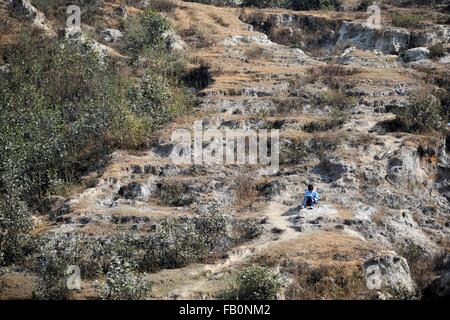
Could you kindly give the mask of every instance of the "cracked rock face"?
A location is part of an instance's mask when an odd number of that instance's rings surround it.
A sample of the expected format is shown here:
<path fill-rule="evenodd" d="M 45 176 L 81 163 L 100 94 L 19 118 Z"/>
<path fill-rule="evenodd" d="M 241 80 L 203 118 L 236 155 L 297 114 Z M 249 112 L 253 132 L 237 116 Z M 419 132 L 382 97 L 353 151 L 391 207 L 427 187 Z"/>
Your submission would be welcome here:
<path fill-rule="evenodd" d="M 344 22 L 338 33 L 338 44 L 344 44 L 349 43 L 363 50 L 377 50 L 386 53 L 398 53 L 403 49 L 407 49 L 409 45 L 410 32 L 404 29 L 391 27 L 381 30 L 374 29 L 368 26 L 364 23 L 354 22 Z"/>
<path fill-rule="evenodd" d="M 385 256 L 380 256 L 369 259 L 364 262 L 364 268 L 366 272 L 367 281 L 370 282 L 374 289 L 384 289 L 391 290 L 397 293 L 413 295 L 416 288 L 410 274 L 410 270 L 407 261 L 402 257 L 395 255 L 383 255 Z"/>

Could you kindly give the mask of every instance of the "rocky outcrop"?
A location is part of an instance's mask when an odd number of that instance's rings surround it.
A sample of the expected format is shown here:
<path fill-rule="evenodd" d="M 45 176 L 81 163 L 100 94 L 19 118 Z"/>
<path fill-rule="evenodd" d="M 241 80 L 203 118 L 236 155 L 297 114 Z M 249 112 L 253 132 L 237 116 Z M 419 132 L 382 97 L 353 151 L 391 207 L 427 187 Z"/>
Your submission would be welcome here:
<path fill-rule="evenodd" d="M 12 12 L 17 15 L 24 17 L 30 21 L 35 27 L 43 31 L 49 35 L 56 35 L 53 29 L 49 26 L 46 18 L 44 14 L 35 8 L 29 1 L 25 0 L 9 0 L 9 7 Z"/>
<path fill-rule="evenodd" d="M 364 262 L 364 266 L 369 287 L 378 290 L 386 290 L 395 294 L 395 295 L 406 296 L 414 295 L 416 288 L 411 276 L 409 267 L 407 261 L 402 257 L 393 254 L 389 254 L 371 258 Z"/>
<path fill-rule="evenodd" d="M 93 52 L 98 55 L 100 61 L 104 61 L 107 57 L 116 56 L 120 56 L 120 54 L 110 47 L 102 44 L 89 37 L 80 30 L 82 29 L 73 28 L 69 28 L 65 30 L 65 38 L 70 42 L 78 44 L 84 47 L 88 51 Z"/>
<path fill-rule="evenodd" d="M 435 25 L 430 27 L 423 31 L 419 31 L 412 33 L 411 40 L 411 45 L 418 47 L 425 47 L 440 43 L 448 43 L 450 40 L 450 27 L 446 25 Z"/>
<path fill-rule="evenodd" d="M 236 46 L 243 43 L 252 43 L 264 45 L 274 45 L 274 43 L 268 39 L 268 36 L 264 34 L 261 34 L 257 35 L 239 35 L 233 36 L 230 38 L 224 40 L 223 44 L 226 46 Z"/>
<path fill-rule="evenodd" d="M 400 51 L 408 48 L 410 40 L 410 31 L 401 28 L 387 27 L 384 29 L 375 29 L 362 22 L 351 22 L 345 21 L 338 32 L 338 38 L 337 45 L 345 45 L 350 44 L 362 50 L 377 50 L 386 53 L 391 53 L 398 54 Z"/>
<path fill-rule="evenodd" d="M 387 175 L 387 179 L 397 184 L 405 184 L 409 182 L 414 183 L 423 181 L 423 171 L 420 167 L 417 151 L 409 148 L 401 148 L 388 162 Z"/>

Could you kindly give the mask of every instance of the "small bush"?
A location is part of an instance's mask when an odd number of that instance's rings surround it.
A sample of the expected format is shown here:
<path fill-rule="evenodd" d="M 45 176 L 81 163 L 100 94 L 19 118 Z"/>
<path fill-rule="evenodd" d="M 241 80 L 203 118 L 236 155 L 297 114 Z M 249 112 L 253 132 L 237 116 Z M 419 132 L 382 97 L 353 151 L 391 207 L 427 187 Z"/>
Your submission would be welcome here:
<path fill-rule="evenodd" d="M 357 11 L 366 11 L 368 7 L 372 5 L 374 2 L 371 0 L 360 0 L 360 1 L 356 8 L 354 9 Z"/>
<path fill-rule="evenodd" d="M 250 60 L 256 60 L 270 57 L 268 53 L 264 48 L 260 47 L 255 47 L 247 50 L 246 55 L 247 53 L 247 58 Z"/>
<path fill-rule="evenodd" d="M 410 97 L 408 107 L 399 111 L 397 118 L 400 122 L 408 131 L 415 132 L 439 131 L 444 128 L 445 122 L 443 118 L 443 110 L 440 101 L 433 94 L 420 93 Z"/>
<path fill-rule="evenodd" d="M 140 14 L 138 19 L 131 20 L 125 27 L 125 32 L 124 32 L 126 48 L 127 52 L 136 58 L 145 50 L 156 50 L 165 48 L 166 44 L 164 33 L 169 30 L 169 23 L 164 18 L 151 8 L 147 8 L 144 12 Z"/>
<path fill-rule="evenodd" d="M 315 83 L 320 80 L 325 84 L 331 89 L 335 90 L 342 89 L 349 84 L 347 82 L 344 78 L 350 76 L 360 73 L 362 69 L 356 68 L 351 68 L 345 67 L 341 65 L 335 64 L 329 64 L 329 65 L 317 67 L 313 67 L 306 70 L 306 76 L 304 80 L 307 83 Z"/>
<path fill-rule="evenodd" d="M 184 206 L 189 204 L 192 202 L 192 198 L 188 194 L 188 189 L 186 185 L 181 181 L 176 180 L 172 179 L 166 179 L 161 182 L 160 191 L 159 197 L 164 204 L 172 206 Z"/>
<path fill-rule="evenodd" d="M 246 241 L 249 241 L 257 238 L 261 235 L 263 231 L 263 227 L 260 221 L 259 221 L 255 219 L 246 219 L 235 222 L 235 227 L 234 227 L 237 233 L 237 237 L 238 243 Z"/>
<path fill-rule="evenodd" d="M 193 219 L 182 219 L 166 218 L 161 221 L 155 234 L 143 239 L 142 246 L 145 250 L 145 254 L 141 263 L 141 269 L 149 271 L 154 271 L 163 268 L 177 268 L 185 266 L 190 263 L 203 261 L 214 252 L 218 254 L 223 253 L 232 243 L 229 234 L 231 220 L 228 215 L 220 212 L 213 212 L 209 213 L 201 214 Z"/>
<path fill-rule="evenodd" d="M 438 43 L 431 45 L 429 48 L 430 53 L 430 57 L 433 59 L 437 59 L 441 58 L 445 56 L 447 52 L 447 49 L 444 43 Z"/>
<path fill-rule="evenodd" d="M 329 163 L 326 160 L 328 155 L 332 152 L 336 150 L 342 143 L 345 136 L 342 132 L 336 131 L 330 131 L 326 132 L 315 132 L 312 137 L 308 142 L 308 154 L 317 156 L 318 159 L 323 160 L 321 165 Z"/>
<path fill-rule="evenodd" d="M 35 292 L 32 293 L 37 299 L 56 300 L 67 299 L 69 295 L 69 291 L 66 284 L 67 276 L 66 272 L 69 265 L 75 264 L 76 256 L 76 240 L 66 238 L 62 239 L 58 238 L 42 238 L 38 249 L 38 253 L 36 265 L 37 271 L 40 277 L 37 283 Z"/>
<path fill-rule="evenodd" d="M 189 43 L 197 48 L 204 48 L 209 47 L 213 44 L 209 30 L 200 29 L 199 27 L 193 24 L 191 24 L 188 28 L 182 31 L 182 35 L 186 38 Z"/>
<path fill-rule="evenodd" d="M 32 225 L 31 219 L 31 215 L 25 203 L 15 196 L 10 194 L 4 194 L 0 200 L 0 266 L 10 264 L 21 260 L 25 257 L 26 248 L 29 242 L 29 238 L 28 233 L 31 229 Z"/>
<path fill-rule="evenodd" d="M 271 300 L 276 299 L 276 296 L 281 287 L 281 281 L 278 275 L 274 274 L 270 269 L 264 267 L 256 266 L 254 267 L 249 267 L 242 272 L 238 277 L 236 284 L 236 295 L 238 299 L 247 300 Z"/>
<path fill-rule="evenodd" d="M 145 278 L 145 275 L 139 276 L 135 273 L 131 264 L 117 256 L 113 256 L 111 260 L 111 265 L 109 266 L 109 270 L 106 274 L 106 278 L 101 290 L 101 296 L 103 299 L 114 300 L 141 300 L 146 298 L 151 289 L 151 282 Z"/>
<path fill-rule="evenodd" d="M 207 63 L 201 60 L 198 65 L 191 69 L 183 76 L 183 80 L 187 83 L 187 85 L 196 89 L 197 90 L 201 90 L 212 84 L 214 81 L 211 74 L 211 66 Z"/>
<path fill-rule="evenodd" d="M 399 245 L 398 249 L 399 255 L 403 257 L 407 260 L 411 273 L 412 278 L 418 286 L 419 291 L 422 291 L 433 280 L 435 276 L 435 272 L 433 262 L 434 258 L 427 256 L 426 251 L 422 247 L 411 242 Z"/>

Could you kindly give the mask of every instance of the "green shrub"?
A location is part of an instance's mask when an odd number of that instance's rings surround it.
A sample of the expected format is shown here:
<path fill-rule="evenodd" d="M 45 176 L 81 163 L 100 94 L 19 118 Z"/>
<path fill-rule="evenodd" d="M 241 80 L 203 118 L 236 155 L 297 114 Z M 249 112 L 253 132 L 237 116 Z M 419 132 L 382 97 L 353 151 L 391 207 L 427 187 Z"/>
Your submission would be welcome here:
<path fill-rule="evenodd" d="M 418 94 L 410 97 L 408 106 L 397 113 L 397 118 L 400 122 L 408 131 L 415 132 L 440 131 L 444 128 L 445 122 L 443 115 L 443 111 L 440 100 L 431 94 Z"/>
<path fill-rule="evenodd" d="M 25 203 L 23 202 L 15 196 L 8 193 L 0 197 L 0 267 L 4 264 L 7 265 L 23 259 L 29 240 L 28 232 L 29 232 L 32 226 L 31 215 Z"/>
<path fill-rule="evenodd" d="M 22 195 L 26 195 L 28 203 L 34 200 L 42 199 L 52 182 L 61 178 L 69 182 L 74 180 L 110 151 L 113 143 L 107 133 L 122 128 L 113 126 L 121 121 L 115 121 L 124 108 L 124 89 L 116 72 L 99 63 L 95 55 L 83 53 L 81 48 L 67 44 L 43 39 L 35 39 L 26 34 L 19 44 L 6 50 L 6 59 L 11 66 L 11 71 L 7 76 L 1 78 L 0 102 L 2 106 L 0 117 L 1 173 L 12 175 L 8 179 L 18 179 L 23 185 Z"/>
<path fill-rule="evenodd" d="M 35 298 L 49 300 L 59 300 L 68 298 L 69 290 L 66 283 L 67 277 L 66 271 L 69 265 L 74 265 L 76 260 L 76 239 L 60 238 L 47 238 L 42 238 L 38 247 L 38 252 L 36 260 L 36 265 L 37 271 L 40 276 L 36 285 L 36 289 L 33 293 Z"/>
<path fill-rule="evenodd" d="M 151 289 L 151 285 L 150 280 L 146 279 L 145 275 L 139 276 L 134 272 L 134 269 L 130 263 L 125 260 L 123 260 L 118 256 L 113 256 L 109 267 L 109 271 L 106 274 L 106 278 L 101 290 L 101 296 L 103 299 L 114 300 L 141 300 L 146 298 Z"/>
<path fill-rule="evenodd" d="M 258 238 L 263 232 L 263 226 L 259 220 L 255 219 L 243 219 L 245 220 L 240 220 L 236 222 L 235 223 L 235 228 L 238 234 L 237 238 L 238 242 L 250 241 L 251 240 Z"/>
<path fill-rule="evenodd" d="M 249 267 L 242 272 L 238 277 L 236 285 L 236 294 L 238 299 L 247 300 L 271 300 L 276 299 L 276 296 L 281 287 L 281 282 L 278 275 L 274 274 L 270 269 L 264 267 L 256 266 L 254 267 Z"/>
<path fill-rule="evenodd" d="M 166 42 L 163 34 L 169 30 L 169 23 L 164 18 L 151 8 L 147 8 L 144 12 L 140 14 L 138 19 L 132 20 L 126 24 L 124 33 L 127 52 L 135 58 L 139 57 L 139 54 L 146 50 L 160 50 L 165 49 Z"/>

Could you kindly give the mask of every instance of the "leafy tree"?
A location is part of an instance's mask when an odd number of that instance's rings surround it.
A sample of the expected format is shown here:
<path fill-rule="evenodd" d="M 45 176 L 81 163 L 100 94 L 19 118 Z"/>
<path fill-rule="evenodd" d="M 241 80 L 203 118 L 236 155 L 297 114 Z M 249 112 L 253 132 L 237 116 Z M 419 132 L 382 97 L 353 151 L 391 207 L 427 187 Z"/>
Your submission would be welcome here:
<path fill-rule="evenodd" d="M 138 20 L 133 20 L 126 25 L 125 30 L 125 36 L 126 48 L 129 53 L 136 58 L 142 52 L 146 50 L 150 50 L 165 49 L 166 42 L 165 41 L 164 33 L 169 30 L 169 23 L 164 18 L 151 8 L 147 8 L 143 13 L 141 13 Z"/>

